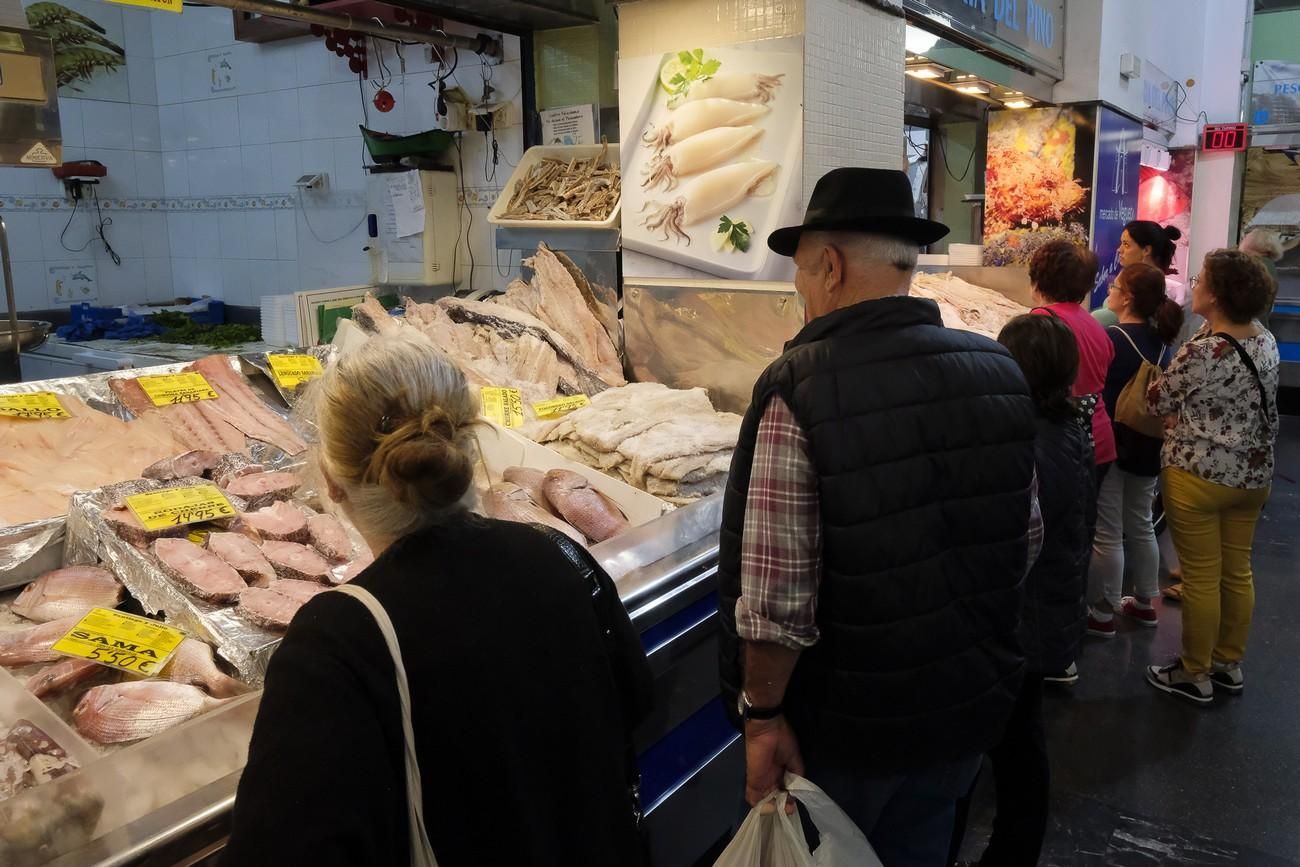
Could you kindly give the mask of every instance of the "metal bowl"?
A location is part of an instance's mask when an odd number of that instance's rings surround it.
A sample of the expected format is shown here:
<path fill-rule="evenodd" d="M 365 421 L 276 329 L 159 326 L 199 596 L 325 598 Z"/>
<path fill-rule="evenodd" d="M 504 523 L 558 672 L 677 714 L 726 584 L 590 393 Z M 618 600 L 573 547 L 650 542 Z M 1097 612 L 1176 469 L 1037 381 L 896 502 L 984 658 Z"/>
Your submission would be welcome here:
<path fill-rule="evenodd" d="M 24 352 L 37 348 L 45 342 L 49 333 L 53 326 L 51 322 L 38 320 L 18 320 L 18 336 L 20 350 Z M 9 320 L 0 318 L 0 353 L 11 353 L 13 348 L 12 337 Z"/>

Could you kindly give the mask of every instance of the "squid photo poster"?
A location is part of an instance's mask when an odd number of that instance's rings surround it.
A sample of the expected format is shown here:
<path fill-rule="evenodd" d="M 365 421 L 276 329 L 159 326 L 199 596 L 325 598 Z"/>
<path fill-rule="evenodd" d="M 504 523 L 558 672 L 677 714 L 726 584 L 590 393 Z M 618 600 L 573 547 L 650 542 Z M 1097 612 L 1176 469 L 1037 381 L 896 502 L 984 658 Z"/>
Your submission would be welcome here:
<path fill-rule="evenodd" d="M 659 53 L 619 60 L 624 276 L 687 279 L 790 280 L 794 271 L 789 259 L 770 253 L 765 240 L 777 228 L 802 222 L 803 48 L 801 36 L 719 46 L 699 45 L 673 37 Z"/>

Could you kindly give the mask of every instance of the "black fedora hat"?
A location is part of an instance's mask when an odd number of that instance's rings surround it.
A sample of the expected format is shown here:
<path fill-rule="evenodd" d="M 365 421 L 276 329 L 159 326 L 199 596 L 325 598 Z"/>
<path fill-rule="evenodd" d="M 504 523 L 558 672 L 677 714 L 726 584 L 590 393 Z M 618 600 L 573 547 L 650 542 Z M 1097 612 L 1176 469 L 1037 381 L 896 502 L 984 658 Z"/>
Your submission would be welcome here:
<path fill-rule="evenodd" d="M 838 168 L 819 179 L 812 194 L 802 225 L 777 229 L 768 236 L 768 247 L 782 256 L 792 256 L 796 251 L 802 231 L 809 230 L 846 231 L 880 234 L 915 242 L 918 247 L 935 242 L 947 235 L 950 228 L 940 223 L 916 217 L 911 184 L 906 173 L 896 170 L 861 168 Z"/>

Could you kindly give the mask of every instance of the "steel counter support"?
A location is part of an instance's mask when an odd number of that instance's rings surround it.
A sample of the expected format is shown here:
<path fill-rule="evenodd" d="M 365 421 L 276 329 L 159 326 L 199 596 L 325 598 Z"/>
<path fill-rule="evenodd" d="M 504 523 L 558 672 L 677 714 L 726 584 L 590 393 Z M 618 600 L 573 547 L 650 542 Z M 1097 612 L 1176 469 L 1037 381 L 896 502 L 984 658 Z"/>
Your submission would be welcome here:
<path fill-rule="evenodd" d="M 7 226 L 4 219 L 0 216 L 0 265 L 2 265 L 5 288 L 5 296 L 8 313 L 9 333 L 13 356 L 13 362 L 17 378 L 21 380 L 21 342 L 19 334 L 17 306 L 8 240 Z"/>

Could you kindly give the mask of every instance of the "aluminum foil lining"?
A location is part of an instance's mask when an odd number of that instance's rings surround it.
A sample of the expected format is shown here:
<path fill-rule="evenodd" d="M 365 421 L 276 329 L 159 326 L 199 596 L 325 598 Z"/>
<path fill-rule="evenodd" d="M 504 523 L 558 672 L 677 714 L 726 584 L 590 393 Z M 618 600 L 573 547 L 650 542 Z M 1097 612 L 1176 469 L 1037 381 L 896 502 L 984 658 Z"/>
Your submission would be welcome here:
<path fill-rule="evenodd" d="M 44 572 L 59 567 L 64 543 L 64 515 L 11 526 L 0 526 L 0 591 L 30 582 Z M 164 365 L 63 378 L 17 383 L 0 386 L 0 394 L 26 394 L 44 391 L 52 391 L 75 396 L 93 408 L 125 420 L 134 418 L 110 390 L 109 380 L 117 378 L 180 372 L 189 366 L 188 361 Z M 298 463 L 300 458 L 287 456 L 277 448 L 249 439 L 251 458 L 273 469 L 286 469 Z M 304 426 L 301 419 L 289 418 L 309 441 L 314 439 L 314 427 Z M 240 360 L 233 356 L 228 358 L 234 369 L 240 370 Z M 283 413 L 283 408 L 271 407 Z"/>
<path fill-rule="evenodd" d="M 103 514 L 130 494 L 162 489 L 170 485 L 146 480 L 135 480 L 91 491 L 74 493 L 67 521 L 67 537 L 63 560 L 70 565 L 104 563 L 150 615 L 164 614 L 165 621 L 212 644 L 219 654 L 233 665 L 244 682 L 257 688 L 263 682 L 269 657 L 283 636 L 254 625 L 235 613 L 235 606 L 206 602 L 193 597 L 179 587 L 166 575 L 150 553 L 137 548 L 119 537 L 107 523 Z M 232 497 L 232 504 L 242 512 L 244 504 Z M 198 479 L 188 479 L 183 484 L 203 483 Z"/>
<path fill-rule="evenodd" d="M 289 406 L 294 407 L 298 399 L 304 392 L 307 382 L 294 389 L 284 389 L 276 381 L 271 372 L 267 358 L 268 352 L 243 353 L 238 357 L 241 364 L 241 370 L 250 380 L 255 372 L 260 372 Z M 310 355 L 316 358 L 324 369 L 330 365 L 339 351 L 332 343 L 313 347 L 293 350 L 294 354 Z"/>

